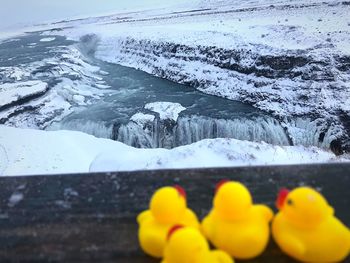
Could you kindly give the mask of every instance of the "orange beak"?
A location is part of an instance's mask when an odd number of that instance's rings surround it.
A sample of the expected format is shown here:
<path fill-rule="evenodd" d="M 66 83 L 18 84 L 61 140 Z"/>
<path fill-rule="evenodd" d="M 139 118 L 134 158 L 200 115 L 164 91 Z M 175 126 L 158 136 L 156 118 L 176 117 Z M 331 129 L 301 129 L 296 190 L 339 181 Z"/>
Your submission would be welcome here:
<path fill-rule="evenodd" d="M 276 202 L 276 207 L 280 210 L 281 210 L 284 204 L 285 200 L 287 197 L 289 193 L 289 190 L 287 188 L 284 188 L 280 189 Z"/>
<path fill-rule="evenodd" d="M 229 182 L 229 180 L 228 179 L 224 179 L 220 181 L 219 180 L 219 184 L 218 182 L 215 189 L 215 193 L 217 193 L 221 186 L 225 185 L 224 184 Z"/>
<path fill-rule="evenodd" d="M 180 229 L 184 227 L 183 225 L 174 225 L 168 232 L 167 236 L 167 240 L 169 240 L 173 233 Z"/>
<path fill-rule="evenodd" d="M 174 185 L 176 186 L 172 186 L 179 192 L 179 195 L 183 197 L 185 199 L 187 198 L 186 191 L 181 186 L 177 185 Z"/>

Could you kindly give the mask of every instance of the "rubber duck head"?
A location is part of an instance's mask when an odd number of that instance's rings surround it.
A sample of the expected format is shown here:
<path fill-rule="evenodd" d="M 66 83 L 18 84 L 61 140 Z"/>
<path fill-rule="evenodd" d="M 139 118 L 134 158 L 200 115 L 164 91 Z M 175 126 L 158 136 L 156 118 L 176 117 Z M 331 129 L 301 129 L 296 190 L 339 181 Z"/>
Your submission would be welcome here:
<path fill-rule="evenodd" d="M 192 228 L 188 227 L 184 227 L 177 225 L 170 229 L 168 235 L 168 239 L 166 247 L 164 253 L 164 257 L 166 260 L 166 262 L 173 263 L 186 263 L 201 262 L 201 257 L 205 256 L 205 254 L 209 252 L 209 247 L 208 243 L 199 231 L 199 230 Z"/>
<path fill-rule="evenodd" d="M 187 206 L 186 199 L 186 194 L 183 188 L 179 186 L 172 187 L 163 187 L 157 190 L 152 197 L 150 203 L 150 209 L 154 217 L 158 222 L 172 224 L 176 224 L 186 211 Z"/>
<path fill-rule="evenodd" d="M 282 189 L 279 194 L 276 204 L 278 208 L 285 216 L 289 220 L 299 225 L 307 227 L 311 227 L 317 225 L 329 216 L 332 216 L 334 212 L 333 208 L 329 205 L 324 197 L 320 193 L 309 187 L 299 187 L 290 192 L 286 189 Z"/>
<path fill-rule="evenodd" d="M 229 220 L 235 220 L 244 219 L 247 215 L 249 210 L 252 206 L 252 198 L 250 193 L 246 187 L 242 183 L 224 180 L 217 184 L 215 197 L 213 203 L 214 210 L 222 219 Z"/>

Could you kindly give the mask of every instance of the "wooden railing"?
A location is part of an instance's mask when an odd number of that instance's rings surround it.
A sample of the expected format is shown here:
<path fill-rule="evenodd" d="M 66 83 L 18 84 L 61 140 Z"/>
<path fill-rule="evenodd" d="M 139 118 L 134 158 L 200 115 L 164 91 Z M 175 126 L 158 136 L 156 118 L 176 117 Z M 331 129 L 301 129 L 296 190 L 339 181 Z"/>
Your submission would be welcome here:
<path fill-rule="evenodd" d="M 273 208 L 277 192 L 282 187 L 292 188 L 302 185 L 312 186 L 320 190 L 335 209 L 337 215 L 346 225 L 350 227 L 350 164 L 323 164 L 318 165 L 276 166 L 182 170 L 168 170 L 67 175 L 16 177 L 0 177 L 0 262 L 126 262 L 133 263 L 160 262 L 144 255 L 138 246 L 136 216 L 139 212 L 147 208 L 150 196 L 159 187 L 166 185 L 180 184 L 187 190 L 188 204 L 201 218 L 210 210 L 215 183 L 224 178 L 241 181 L 250 189 L 255 203 L 264 203 Z M 271 240 L 269 247 L 263 255 L 254 260 L 244 262 L 294 262 L 282 253 Z"/>

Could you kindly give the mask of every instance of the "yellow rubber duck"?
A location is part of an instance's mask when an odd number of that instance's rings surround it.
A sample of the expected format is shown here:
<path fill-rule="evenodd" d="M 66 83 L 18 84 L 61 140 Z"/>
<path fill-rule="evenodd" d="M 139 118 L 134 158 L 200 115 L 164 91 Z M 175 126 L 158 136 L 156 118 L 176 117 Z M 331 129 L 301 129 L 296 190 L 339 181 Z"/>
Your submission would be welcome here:
<path fill-rule="evenodd" d="M 138 237 L 139 239 L 140 245 L 144 252 L 149 255 L 160 259 L 163 255 L 163 251 L 165 246 L 167 234 L 171 227 L 177 224 L 193 227 L 199 229 L 200 225 L 196 215 L 191 210 L 187 208 L 186 195 L 185 191 L 179 185 L 174 187 L 163 187 L 156 191 L 152 197 L 150 203 L 150 209 L 143 212 L 138 215 L 137 220 L 139 227 Z"/>
<path fill-rule="evenodd" d="M 277 206 L 280 211 L 273 220 L 272 229 L 273 236 L 276 242 L 283 251 L 290 256 L 300 261 L 307 262 L 338 262 L 344 260 L 350 252 L 350 230 L 334 216 L 334 211 L 321 194 L 309 187 L 300 187 L 288 193 L 288 190 L 284 189 L 280 192 L 277 202 Z"/>
<path fill-rule="evenodd" d="M 269 223 L 273 217 L 273 213 L 271 209 L 263 205 L 253 205 L 251 194 L 245 186 L 238 182 L 223 181 L 218 184 L 215 196 L 213 202 L 213 207 L 209 214 L 204 219 L 202 223 L 202 230 L 204 234 L 211 242 L 214 246 L 228 253 L 235 258 L 244 259 L 248 259 L 253 258 L 261 254 L 265 249 L 268 243 L 270 234 Z"/>
<path fill-rule="evenodd" d="M 162 263 L 234 263 L 234 261 L 226 252 L 217 250 L 210 251 L 208 242 L 200 232 L 198 229 L 187 227 L 176 226 L 170 230 L 167 244 L 164 251 L 164 258 Z"/>

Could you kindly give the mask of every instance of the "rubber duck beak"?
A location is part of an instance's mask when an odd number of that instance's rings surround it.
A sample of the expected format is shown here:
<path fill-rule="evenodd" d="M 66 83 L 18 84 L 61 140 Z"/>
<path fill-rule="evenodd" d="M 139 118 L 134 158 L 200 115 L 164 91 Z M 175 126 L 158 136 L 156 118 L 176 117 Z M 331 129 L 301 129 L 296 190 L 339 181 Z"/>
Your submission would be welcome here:
<path fill-rule="evenodd" d="M 181 195 L 186 201 L 187 197 L 186 192 L 181 186 L 178 185 L 174 185 L 176 186 L 172 186 L 179 192 L 180 197 Z"/>
<path fill-rule="evenodd" d="M 290 191 L 286 188 L 282 188 L 279 192 L 276 202 L 276 207 L 280 210 L 281 210 L 284 204 L 285 200 L 287 197 Z"/>
<path fill-rule="evenodd" d="M 178 230 L 184 227 L 183 225 L 174 225 L 168 232 L 167 236 L 167 240 L 169 240 L 173 233 L 174 233 Z"/>
<path fill-rule="evenodd" d="M 221 186 L 225 185 L 224 184 L 229 182 L 229 180 L 228 179 L 224 179 L 220 181 L 219 180 L 219 184 L 218 182 L 215 189 L 215 193 L 217 193 Z"/>

